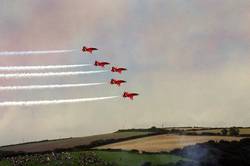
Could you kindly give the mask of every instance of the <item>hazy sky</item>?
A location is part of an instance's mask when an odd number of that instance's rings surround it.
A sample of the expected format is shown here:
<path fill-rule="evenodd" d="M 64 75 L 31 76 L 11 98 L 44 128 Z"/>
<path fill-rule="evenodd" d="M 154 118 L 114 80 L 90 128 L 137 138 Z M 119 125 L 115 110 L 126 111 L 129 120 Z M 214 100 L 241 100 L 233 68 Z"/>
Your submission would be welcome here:
<path fill-rule="evenodd" d="M 124 90 L 134 91 L 141 94 L 133 101 L 125 100 L 121 98 L 112 100 L 73 104 L 24 107 L 0 107 L 0 145 L 37 140 L 90 135 L 109 132 L 122 128 L 141 127 L 148 127 L 153 125 L 176 126 L 250 126 L 250 45 L 250 2 L 246 0 L 212 0 L 206 1 L 192 0 L 97 0 L 93 2 L 82 0 L 11 0 L 0 0 L 0 51 L 48 50 L 61 49 L 80 49 L 83 45 L 99 47 L 99 51 L 91 57 L 82 55 L 80 51 L 75 53 L 21 56 L 0 56 L 0 66 L 17 65 L 42 65 L 92 63 L 96 60 L 104 60 L 130 69 L 122 75 L 107 73 L 67 77 L 61 77 L 18 79 L 0 79 L 0 86 L 17 85 L 102 82 L 107 81 L 112 77 L 125 79 L 129 82 L 120 88 L 107 85 L 103 85 L 96 87 L 89 87 L 53 90 L 17 91 L 0 91 L 0 101 L 11 101 L 80 98 L 116 95 L 121 95 Z M 85 67 L 80 70 L 95 70 L 95 67 Z"/>

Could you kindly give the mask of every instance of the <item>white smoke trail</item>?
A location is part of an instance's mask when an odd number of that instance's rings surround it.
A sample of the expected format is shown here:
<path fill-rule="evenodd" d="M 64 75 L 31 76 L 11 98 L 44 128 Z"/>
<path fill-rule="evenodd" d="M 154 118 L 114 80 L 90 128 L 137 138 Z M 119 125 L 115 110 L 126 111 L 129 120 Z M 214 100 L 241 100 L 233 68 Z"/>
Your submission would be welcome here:
<path fill-rule="evenodd" d="M 79 64 L 75 65 L 52 65 L 36 66 L 0 66 L 0 70 L 5 71 L 11 71 L 26 70 L 38 70 L 53 69 L 60 69 L 71 68 L 75 68 L 87 66 L 91 66 L 91 64 Z"/>
<path fill-rule="evenodd" d="M 48 54 L 61 53 L 65 53 L 77 51 L 74 49 L 71 50 L 54 50 L 38 51 L 8 51 L 0 52 L 0 56 L 16 55 L 23 55 L 38 54 Z"/>
<path fill-rule="evenodd" d="M 0 90 L 27 90 L 42 89 L 46 89 L 63 88 L 70 88 L 77 87 L 94 86 L 106 84 L 104 82 L 102 83 L 94 83 L 78 84 L 61 84 L 45 85 L 38 85 L 22 86 L 2 86 L 1 85 Z"/>
<path fill-rule="evenodd" d="M 14 101 L 0 102 L 0 107 L 13 106 L 26 106 L 43 105 L 59 104 L 76 103 L 92 101 L 104 100 L 117 98 L 121 96 L 109 96 L 107 97 L 103 97 L 89 98 L 85 98 L 69 99 L 53 100 L 48 100 L 32 101 Z"/>
<path fill-rule="evenodd" d="M 32 77 L 42 77 L 59 76 L 72 76 L 79 75 L 88 74 L 101 73 L 110 71 L 108 70 L 98 70 L 96 71 L 83 71 L 67 72 L 51 72 L 35 73 L 21 73 L 5 74 L 0 74 L 0 78 L 15 78 Z"/>

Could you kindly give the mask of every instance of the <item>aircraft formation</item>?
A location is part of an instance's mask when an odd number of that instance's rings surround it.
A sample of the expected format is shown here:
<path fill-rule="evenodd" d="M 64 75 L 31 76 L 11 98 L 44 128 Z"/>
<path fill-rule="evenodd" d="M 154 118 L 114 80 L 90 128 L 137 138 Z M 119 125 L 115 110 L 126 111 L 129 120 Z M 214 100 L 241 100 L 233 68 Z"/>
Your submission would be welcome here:
<path fill-rule="evenodd" d="M 113 78 L 106 82 L 79 83 L 72 83 L 42 84 L 33 84 L 32 79 L 35 78 L 40 79 L 50 77 L 50 78 L 57 77 L 63 77 L 85 75 L 90 75 L 94 74 L 110 72 L 115 73 L 122 74 L 128 69 L 126 68 L 112 65 L 112 66 L 110 62 L 95 60 L 94 63 L 82 64 L 62 64 L 52 65 L 18 66 L 0 66 L 0 80 L 5 79 L 17 79 L 21 80 L 29 78 L 30 80 L 29 84 L 25 85 L 20 85 L 18 80 L 15 85 L 6 85 L 4 86 L 0 85 L 0 91 L 33 91 L 41 89 L 46 90 L 50 89 L 69 88 L 96 86 L 102 85 L 107 83 L 115 86 L 120 87 L 128 81 L 121 79 Z M 77 103 L 88 102 L 92 101 L 113 99 L 121 97 L 127 98 L 133 100 L 135 96 L 139 95 L 138 93 L 130 92 L 125 91 L 122 95 L 110 96 L 102 96 L 82 98 L 57 98 L 42 100 L 36 99 L 32 100 L 14 101 L 16 100 L 4 101 L 0 101 L 0 107 L 17 106 L 23 106 L 46 105 L 56 104 Z M 88 56 L 94 56 L 93 53 L 99 49 L 93 47 L 89 47 L 83 46 L 81 50 L 77 49 L 65 50 L 54 50 L 32 51 L 0 51 L 0 57 L 5 56 L 31 56 L 41 54 L 61 54 L 73 52 L 77 52 L 81 51 Z M 70 70 L 75 69 L 81 68 L 87 66 L 94 66 L 102 70 L 92 70 L 88 71 L 82 70 Z M 110 69 L 106 69 L 109 67 L 110 65 Z"/>
<path fill-rule="evenodd" d="M 131 99 L 132 101 L 134 98 L 134 97 L 139 95 L 138 93 L 128 92 L 125 91 L 122 96 L 122 97 Z M 127 68 L 115 66 L 113 66 L 110 71 L 114 73 L 117 72 L 117 73 L 122 74 L 122 72 L 127 70 Z M 89 47 L 83 46 L 82 48 L 82 52 L 84 52 L 85 54 L 85 52 L 90 54 L 91 56 L 94 50 L 95 51 L 100 50 L 98 49 L 93 47 Z M 120 80 L 112 78 L 110 81 L 110 84 L 113 85 L 117 85 L 118 87 L 122 86 L 120 85 L 127 82 L 124 80 Z M 98 61 L 96 60 L 94 64 L 94 65 L 98 67 L 105 68 L 106 65 L 110 65 L 112 63 L 102 61 Z"/>

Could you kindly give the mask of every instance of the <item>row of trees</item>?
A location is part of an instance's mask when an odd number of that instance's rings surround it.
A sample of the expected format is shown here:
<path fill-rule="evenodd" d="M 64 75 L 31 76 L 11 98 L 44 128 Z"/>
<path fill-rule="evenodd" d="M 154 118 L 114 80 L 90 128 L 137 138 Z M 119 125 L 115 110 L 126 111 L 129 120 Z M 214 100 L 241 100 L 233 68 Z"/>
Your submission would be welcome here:
<path fill-rule="evenodd" d="M 195 135 L 199 135 L 195 130 L 192 132 L 184 132 L 186 131 L 182 129 L 174 128 L 170 129 L 158 128 L 154 126 L 150 127 L 152 128 L 148 128 L 144 129 L 145 128 L 139 129 L 126 129 L 118 130 L 117 132 L 150 132 L 157 134 L 182 134 Z M 240 128 L 238 127 L 231 127 L 229 128 L 224 128 L 220 130 L 220 132 L 215 133 L 207 131 L 202 132 L 201 135 L 224 135 L 239 136 L 240 132 Z"/>
<path fill-rule="evenodd" d="M 239 132 L 239 128 L 235 127 L 232 127 L 228 129 L 225 128 L 221 130 L 221 134 L 224 135 L 238 136 L 240 131 Z"/>

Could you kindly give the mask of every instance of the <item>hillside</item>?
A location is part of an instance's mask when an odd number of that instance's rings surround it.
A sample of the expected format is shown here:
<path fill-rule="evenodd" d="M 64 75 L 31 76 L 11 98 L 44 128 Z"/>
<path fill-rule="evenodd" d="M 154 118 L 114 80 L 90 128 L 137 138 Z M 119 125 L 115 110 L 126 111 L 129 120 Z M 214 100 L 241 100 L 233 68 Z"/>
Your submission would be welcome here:
<path fill-rule="evenodd" d="M 132 166 L 139 166 L 146 165 L 146 163 L 150 163 L 151 166 L 157 166 L 165 164 L 173 164 L 182 161 L 186 161 L 186 159 L 182 157 L 170 154 L 140 154 L 136 152 L 112 151 L 80 151 L 78 152 L 64 152 L 54 153 L 38 154 L 18 156 L 0 159 L 0 166 L 23 165 L 31 165 L 40 166 L 47 165 L 54 166 L 63 165 L 67 166 L 71 165 L 98 166 L 128 166 L 128 162 Z"/>
<path fill-rule="evenodd" d="M 148 151 L 152 152 L 162 150 L 170 150 L 188 145 L 192 145 L 196 143 L 207 142 L 205 141 L 213 140 L 218 141 L 222 139 L 227 140 L 238 140 L 242 138 L 238 137 L 230 137 L 229 133 L 226 135 L 222 135 L 221 132 L 223 128 L 215 128 L 193 127 L 178 127 L 158 128 L 154 126 L 150 128 L 134 129 L 123 129 L 113 133 L 104 134 L 84 137 L 77 137 L 61 139 L 53 140 L 46 140 L 38 142 L 29 142 L 21 144 L 12 145 L 4 146 L 0 147 L 0 151 L 29 152 L 43 152 L 57 150 L 67 149 L 79 147 L 84 148 L 91 148 L 99 146 L 102 148 L 123 149 L 135 149 Z M 250 136 L 250 128 L 245 128 L 239 127 L 239 136 Z M 146 138 L 140 138 L 142 137 L 146 137 L 148 136 L 153 136 Z M 142 147 L 147 146 L 147 149 Z M 225 128 L 228 130 L 229 132 L 229 128 Z M 106 146 L 100 146 L 105 144 Z M 158 145 L 160 144 L 165 146 Z M 150 146 L 147 145 L 150 144 Z"/>
<path fill-rule="evenodd" d="M 49 165 L 53 166 L 60 165 L 66 165 L 64 166 L 73 165 L 98 166 L 125 166 L 129 165 L 138 166 L 236 166 L 246 166 L 250 164 L 250 138 L 245 138 L 239 141 L 223 141 L 217 142 L 211 141 L 204 143 L 200 143 L 195 145 L 187 146 L 182 149 L 177 149 L 167 153 L 139 153 L 135 151 L 128 151 L 98 150 L 75 151 L 65 152 L 54 152 L 39 154 L 19 154 L 18 156 L 6 157 L 0 158 L 0 166 L 23 165 L 37 165 L 35 166 Z"/>
<path fill-rule="evenodd" d="M 75 147 L 80 146 L 84 147 L 84 146 L 88 147 L 92 147 L 95 144 L 105 144 L 105 141 L 110 142 L 127 139 L 138 138 L 136 137 L 141 137 L 152 134 L 151 132 L 117 132 L 113 133 L 105 134 L 91 136 L 83 137 L 68 138 L 64 139 L 52 140 L 36 142 L 21 144 L 5 146 L 0 147 L 0 151 L 12 151 L 17 152 L 21 151 L 22 152 L 37 152 L 52 151 L 58 149 L 66 149 Z"/>

